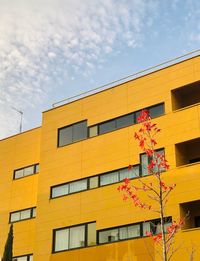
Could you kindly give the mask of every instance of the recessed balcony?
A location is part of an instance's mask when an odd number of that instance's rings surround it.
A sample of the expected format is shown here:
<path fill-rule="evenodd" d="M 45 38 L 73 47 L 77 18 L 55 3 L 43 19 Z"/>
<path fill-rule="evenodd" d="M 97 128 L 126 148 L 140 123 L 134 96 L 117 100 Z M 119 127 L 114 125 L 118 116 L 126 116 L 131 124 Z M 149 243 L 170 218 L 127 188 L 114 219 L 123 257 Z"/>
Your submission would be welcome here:
<path fill-rule="evenodd" d="M 197 201 L 194 201 L 183 203 L 180 204 L 180 208 L 181 218 L 184 218 L 185 220 L 185 225 L 181 228 L 186 229 L 196 228 L 200 227 L 200 200 L 195 200 Z"/>
<path fill-rule="evenodd" d="M 191 140 L 176 144 L 175 146 L 176 158 L 176 165 L 177 167 L 180 166 L 198 162 L 200 162 L 200 138 L 195 139 Z"/>
<path fill-rule="evenodd" d="M 183 86 L 171 91 L 172 103 L 172 108 L 173 112 L 175 110 L 181 109 L 186 107 L 191 106 L 195 104 L 200 103 L 200 81 L 197 82 Z"/>

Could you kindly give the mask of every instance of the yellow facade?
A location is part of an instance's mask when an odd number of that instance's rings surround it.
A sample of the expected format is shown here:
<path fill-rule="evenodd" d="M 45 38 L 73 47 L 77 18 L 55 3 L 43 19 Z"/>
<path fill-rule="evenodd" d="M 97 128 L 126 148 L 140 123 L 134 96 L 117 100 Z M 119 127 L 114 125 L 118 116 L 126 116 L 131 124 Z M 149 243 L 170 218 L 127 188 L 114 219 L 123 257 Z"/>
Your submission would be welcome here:
<path fill-rule="evenodd" d="M 124 203 L 117 189 L 118 183 L 87 190 L 51 199 L 50 187 L 65 183 L 86 178 L 140 163 L 140 156 L 141 152 L 133 136 L 134 131 L 138 130 L 139 126 L 135 124 L 99 135 L 81 140 L 58 148 L 58 129 L 85 120 L 88 127 L 164 102 L 164 114 L 154 120 L 162 130 L 158 142 L 158 148 L 164 148 L 166 157 L 170 165 L 170 170 L 162 174 L 166 181 L 178 184 L 170 197 L 166 215 L 178 220 L 188 208 L 191 212 L 187 227 L 176 235 L 176 243 L 180 246 L 172 260 L 189 260 L 191 249 L 195 249 L 195 260 L 200 260 L 200 230 L 191 219 L 200 217 L 200 205 L 198 201 L 200 197 L 200 138 L 200 56 L 192 58 L 100 92 L 50 110 L 43 113 L 42 127 L 40 127 L 0 141 L 0 162 L 1 168 L 0 191 L 1 195 L 0 200 L 0 254 L 2 255 L 9 228 L 9 216 L 11 212 L 36 207 L 36 217 L 14 222 L 14 256 L 21 256 L 33 254 L 33 261 L 65 261 L 93 261 L 145 261 L 152 260 L 150 252 L 154 260 L 160 260 L 156 253 L 150 238 L 142 237 L 129 239 L 62 251 L 53 253 L 53 230 L 96 221 L 96 231 L 159 218 L 155 213 L 134 208 L 131 203 Z M 39 163 L 39 172 L 17 179 L 13 179 L 14 170 Z M 151 175 L 143 179 L 152 179 Z M 137 184 L 137 177 L 132 182 Z M 175 92 L 178 87 L 181 92 Z M 181 204 L 189 202 L 187 206 Z M 194 207 L 192 202 L 196 202 Z"/>

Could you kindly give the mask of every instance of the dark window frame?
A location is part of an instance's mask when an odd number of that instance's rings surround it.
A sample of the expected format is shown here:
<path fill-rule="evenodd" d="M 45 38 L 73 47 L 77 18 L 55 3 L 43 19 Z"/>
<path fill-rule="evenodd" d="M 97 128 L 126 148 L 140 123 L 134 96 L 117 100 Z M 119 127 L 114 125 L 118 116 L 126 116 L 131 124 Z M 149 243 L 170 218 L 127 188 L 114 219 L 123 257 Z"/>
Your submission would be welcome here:
<path fill-rule="evenodd" d="M 55 185 L 50 187 L 50 199 L 53 199 L 62 197 L 78 193 L 83 192 L 89 190 L 95 189 L 106 186 L 116 184 L 124 181 L 122 180 L 120 180 L 120 170 L 128 169 L 128 167 L 124 167 L 126 168 L 122 168 L 115 170 L 114 170 L 99 174 L 83 178 L 67 182 Z M 69 185 L 71 183 L 78 181 L 84 180 L 86 179 L 87 181 L 87 188 L 83 190 L 78 191 L 62 195 L 54 197 L 52 197 L 53 193 L 53 189 L 57 187 L 60 187 L 65 185 Z M 104 175 L 108 175 L 113 172 L 118 172 L 118 181 L 116 182 L 111 183 L 103 185 L 100 184 L 100 177 Z M 90 183 L 89 185 L 90 178 L 94 178 L 92 177 L 98 177 L 98 186 L 93 188 L 90 188 Z M 140 168 L 140 164 L 136 164 L 132 166 L 134 167 L 135 166 Z M 131 180 L 134 179 L 138 178 L 141 176 L 137 177 L 131 178 Z"/>
<path fill-rule="evenodd" d="M 70 127 L 74 128 L 73 127 L 73 126 L 82 122 L 86 122 L 87 123 L 87 119 L 82 120 L 65 126 L 58 128 L 57 133 L 57 148 L 58 148 L 73 144 L 77 142 L 82 141 L 87 139 L 96 137 L 100 135 L 106 134 L 114 131 L 128 127 L 133 125 L 138 124 L 136 115 L 139 111 L 140 112 L 145 109 L 149 110 L 157 106 L 162 106 L 163 112 L 162 114 L 152 118 L 156 118 L 165 115 L 165 102 L 160 102 L 160 103 L 149 106 L 139 110 L 122 115 L 105 121 L 95 124 L 89 126 L 87 125 L 86 136 L 87 137 L 79 140 L 77 140 L 73 141 L 73 130 L 72 133 L 72 142 L 63 145 L 59 145 L 60 130 Z M 131 115 L 132 115 L 133 122 L 129 124 L 119 127 L 117 127 L 117 120 L 124 117 L 128 116 Z M 103 133 L 100 133 L 100 125 L 102 125 L 106 123 L 112 122 L 113 120 L 115 124 L 115 128 L 111 130 L 107 131 Z M 97 135 L 91 136 L 90 138 L 89 131 L 90 133 L 90 128 L 92 128 L 93 127 L 97 127 Z"/>
<path fill-rule="evenodd" d="M 68 125 L 58 128 L 57 133 L 57 148 L 58 148 L 70 145 L 75 143 L 78 142 L 85 140 L 88 138 L 88 125 L 86 129 L 87 136 L 86 134 L 86 138 L 85 138 L 78 140 L 73 141 L 73 126 L 81 123 L 86 122 L 86 126 L 87 125 L 87 121 L 89 120 L 85 119 L 71 124 L 69 125 Z M 60 136 L 59 134 L 61 130 L 68 128 L 69 128 L 72 127 L 72 142 L 67 144 L 61 145 L 59 145 L 59 136 Z"/>
<path fill-rule="evenodd" d="M 106 228 L 98 230 L 97 231 L 97 244 L 100 245 L 111 243 L 113 243 L 121 241 L 133 239 L 142 237 L 142 233 L 141 224 L 142 223 L 144 222 L 135 222 L 137 223 L 124 224 L 126 225 L 119 226 L 115 226 L 110 228 Z M 120 235 L 119 238 L 119 239 L 115 241 L 111 242 L 107 242 L 101 243 L 99 241 L 99 235 L 101 232 L 108 231 L 116 229 L 118 229 L 118 233 L 119 235 L 120 228 L 129 227 L 134 225 L 140 225 L 140 236 L 136 237 L 128 238 L 124 239 L 120 239 Z"/>
<path fill-rule="evenodd" d="M 142 163 L 142 156 L 144 155 L 148 155 L 145 153 L 141 153 L 140 156 L 140 169 L 141 167 L 140 172 L 140 177 L 146 177 L 147 176 L 150 174 L 147 175 L 143 175 L 145 176 L 142 175 L 142 166 L 141 161 Z M 165 157 L 165 149 L 166 148 L 162 147 L 154 150 L 156 151 L 154 152 L 157 152 L 161 150 L 163 150 L 164 153 L 163 153 Z M 148 157 L 148 164 L 150 164 L 150 160 L 152 160 L 152 157 Z M 164 172 L 166 171 L 163 171 L 160 173 Z"/>
<path fill-rule="evenodd" d="M 31 255 L 33 258 L 33 254 L 24 254 L 26 255 L 15 256 L 11 259 L 14 261 L 16 258 L 27 257 L 27 261 L 31 261 L 30 260 Z"/>
<path fill-rule="evenodd" d="M 114 131 L 127 127 L 134 125 L 136 123 L 135 120 L 135 112 L 130 112 L 132 113 L 125 114 L 112 119 L 101 122 L 95 125 L 89 126 L 89 128 L 91 127 L 98 126 L 98 135 L 101 135 Z M 126 116 L 130 116 L 128 115 L 132 115 L 133 122 L 127 125 L 121 127 L 117 127 L 117 120 Z M 102 124 L 104 124 L 114 121 L 115 125 L 115 128 L 113 130 L 102 133 L 100 133 L 100 125 Z"/>
<path fill-rule="evenodd" d="M 136 239 L 144 237 L 148 237 L 143 233 L 143 224 L 147 222 L 150 222 L 150 224 L 156 223 L 159 224 L 160 218 L 156 218 L 156 219 L 149 220 L 137 222 L 136 223 L 132 223 L 119 226 L 111 227 L 103 229 L 97 230 L 97 245 L 101 245 L 113 243 L 127 240 Z M 118 240 L 111 242 L 109 242 L 99 243 L 99 233 L 105 231 L 113 230 L 114 229 L 118 229 L 119 232 L 120 230 L 120 228 L 128 227 L 136 225 L 140 224 L 140 236 L 136 237 L 124 238 L 126 239 L 120 239 L 120 235 Z M 166 216 L 168 217 L 164 217 L 164 219 L 165 223 L 169 222 L 169 219 L 171 223 L 172 221 L 172 216 Z"/>
<path fill-rule="evenodd" d="M 13 172 L 13 180 L 17 180 L 23 178 L 34 175 L 34 174 L 38 174 L 40 172 L 38 171 L 37 170 L 37 166 L 39 166 L 39 163 L 34 163 L 36 164 L 32 164 L 18 169 L 15 169 Z M 25 176 L 23 175 L 22 177 L 16 178 L 15 177 L 16 172 L 21 170 L 25 170 L 27 168 L 32 167 L 33 165 L 34 169 L 33 173 Z"/>
<path fill-rule="evenodd" d="M 88 177 L 75 180 L 59 184 L 55 185 L 50 187 L 50 199 L 58 198 L 61 197 L 74 194 L 89 190 L 90 190 L 89 185 L 89 178 L 94 177 L 99 175 L 95 175 L 95 176 Z M 74 192 L 68 192 L 68 194 L 61 195 L 56 197 L 52 197 L 53 191 L 54 188 L 59 187 L 66 185 L 70 185 L 70 184 L 75 182 L 82 181 L 82 180 L 86 180 L 87 182 L 87 187 L 86 189 Z"/>
<path fill-rule="evenodd" d="M 36 218 L 36 216 L 33 216 L 34 210 L 35 208 L 36 210 L 36 206 L 34 206 L 34 207 L 22 209 L 15 211 L 9 213 L 9 222 L 10 224 L 23 221 L 31 219 Z M 15 221 L 11 221 L 11 215 L 16 213 L 20 213 L 21 214 L 20 212 L 25 211 L 27 210 L 30 210 L 30 218 L 20 219 Z"/>
<path fill-rule="evenodd" d="M 87 246 L 88 240 L 88 224 L 95 223 L 97 222 L 95 221 L 89 221 L 91 222 L 81 223 L 82 224 L 77 224 L 70 226 L 62 227 L 54 229 L 53 230 L 53 234 L 52 239 L 53 237 L 52 244 L 52 253 L 57 253 L 65 251 L 69 251 L 82 248 L 89 247 L 93 247 L 91 246 Z M 69 248 L 70 240 L 70 229 L 75 227 L 79 227 L 80 226 L 84 226 L 85 231 L 84 240 L 84 246 L 73 248 Z M 56 232 L 62 230 L 66 230 L 64 229 L 69 229 L 68 242 L 68 249 L 65 249 L 57 251 L 55 250 L 56 236 Z M 96 246 L 95 244 L 94 246 Z"/>
<path fill-rule="evenodd" d="M 126 127 L 128 127 L 132 125 L 139 124 L 137 121 L 137 119 L 136 114 L 142 111 L 143 110 L 149 110 L 160 105 L 163 105 L 163 114 L 157 116 L 152 118 L 152 119 L 165 115 L 165 104 L 164 102 L 160 102 L 160 103 L 146 107 L 142 109 L 140 109 L 136 111 L 119 116 L 115 118 L 110 119 L 96 124 L 89 126 L 88 125 L 88 130 L 91 127 L 97 126 L 98 130 L 98 134 L 95 136 L 91 137 L 91 138 L 108 133 L 114 131 L 125 128 Z M 122 118 L 126 116 L 130 115 L 133 114 L 133 122 L 132 124 L 117 128 L 116 125 L 116 121 L 120 118 Z M 102 124 L 107 123 L 112 121 L 114 120 L 115 122 L 115 128 L 114 130 L 103 133 L 100 133 L 99 130 L 99 126 Z M 88 136 L 90 139 L 89 135 Z"/>

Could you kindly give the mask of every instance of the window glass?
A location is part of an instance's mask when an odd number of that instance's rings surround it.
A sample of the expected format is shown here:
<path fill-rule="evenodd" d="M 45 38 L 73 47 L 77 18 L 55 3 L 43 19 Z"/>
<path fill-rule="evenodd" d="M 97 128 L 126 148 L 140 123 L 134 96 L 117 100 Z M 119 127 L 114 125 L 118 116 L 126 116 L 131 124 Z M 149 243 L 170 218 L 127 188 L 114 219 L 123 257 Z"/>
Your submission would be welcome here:
<path fill-rule="evenodd" d="M 142 224 L 143 228 L 143 236 L 146 236 L 146 232 L 150 232 L 151 231 L 150 222 L 145 222 Z"/>
<path fill-rule="evenodd" d="M 107 230 L 99 232 L 99 243 L 104 243 L 118 241 L 119 239 L 119 233 L 118 229 L 109 229 L 111 230 Z"/>
<path fill-rule="evenodd" d="M 115 120 L 113 120 L 103 123 L 99 124 L 99 134 L 107 133 L 108 132 L 112 131 L 116 129 L 116 125 Z"/>
<path fill-rule="evenodd" d="M 120 240 L 125 239 L 129 238 L 128 237 L 128 227 L 123 227 L 119 229 L 119 236 Z"/>
<path fill-rule="evenodd" d="M 142 154 L 141 157 L 141 164 L 142 176 L 144 176 L 148 175 L 148 168 L 149 160 L 147 154 Z"/>
<path fill-rule="evenodd" d="M 59 140 L 59 144 L 57 145 L 62 146 L 69 144 L 73 142 L 72 133 L 72 126 L 68 126 L 70 127 L 63 128 L 58 131 Z"/>
<path fill-rule="evenodd" d="M 30 175 L 34 173 L 34 166 L 32 166 L 24 168 L 24 176 Z"/>
<path fill-rule="evenodd" d="M 137 225 L 128 226 L 128 238 L 130 238 L 139 237 L 140 235 L 140 224 L 135 224 Z"/>
<path fill-rule="evenodd" d="M 172 225 L 172 222 L 165 222 L 164 225 L 164 230 L 166 234 L 167 232 L 167 228 Z"/>
<path fill-rule="evenodd" d="M 20 212 L 15 212 L 17 213 L 11 213 L 10 222 L 14 222 L 20 220 Z"/>
<path fill-rule="evenodd" d="M 115 183 L 119 181 L 118 172 L 118 171 L 114 172 L 113 172 L 106 174 L 100 176 L 100 186 L 106 185 L 109 184 Z"/>
<path fill-rule="evenodd" d="M 25 210 L 21 211 L 21 214 L 20 219 L 27 219 L 31 217 L 31 209 L 27 209 L 29 210 Z"/>
<path fill-rule="evenodd" d="M 161 233 L 161 225 L 160 220 L 154 220 L 150 222 L 151 226 L 151 231 L 153 234 L 157 234 Z M 172 224 L 170 220 L 166 221 L 164 223 L 164 231 L 167 232 L 167 227 L 171 225 Z"/>
<path fill-rule="evenodd" d="M 35 173 L 38 173 L 39 171 L 39 164 L 36 164 L 35 167 Z"/>
<path fill-rule="evenodd" d="M 84 139 L 88 138 L 87 137 L 87 121 L 82 122 L 78 123 L 77 123 L 73 125 L 73 142 Z"/>
<path fill-rule="evenodd" d="M 69 245 L 70 249 L 80 247 L 84 247 L 85 245 L 85 226 L 78 226 L 70 228 L 70 240 Z"/>
<path fill-rule="evenodd" d="M 133 166 L 132 169 L 129 170 L 128 168 L 122 169 L 119 171 L 120 175 L 120 181 L 124 180 L 126 178 L 133 179 L 131 178 L 139 177 L 139 165 L 135 166 Z"/>
<path fill-rule="evenodd" d="M 89 180 L 89 187 L 90 189 L 98 187 L 98 183 L 99 177 L 97 176 L 93 177 L 92 176 Z"/>
<path fill-rule="evenodd" d="M 19 169 L 21 170 L 16 170 L 14 173 L 14 178 L 16 179 L 20 178 L 24 176 L 24 169 Z"/>
<path fill-rule="evenodd" d="M 94 223 L 89 223 L 88 226 L 87 233 L 88 231 L 87 240 L 87 246 L 97 245 L 96 244 L 96 222 L 92 222 Z"/>
<path fill-rule="evenodd" d="M 33 261 L 33 255 L 30 255 L 29 257 L 29 261 Z"/>
<path fill-rule="evenodd" d="M 155 223 L 155 227 L 156 225 L 155 230 L 156 235 L 157 234 L 161 233 L 161 224 L 159 223 Z"/>
<path fill-rule="evenodd" d="M 153 106 L 149 108 L 148 108 L 151 118 L 154 118 L 164 114 L 164 104 L 161 104 Z"/>
<path fill-rule="evenodd" d="M 69 247 L 68 248 L 69 242 L 69 229 L 63 229 L 61 230 L 57 230 L 55 233 L 55 244 L 54 251 L 59 251 L 68 249 Z"/>
<path fill-rule="evenodd" d="M 32 211 L 32 217 L 36 217 L 36 208 L 33 208 Z"/>
<path fill-rule="evenodd" d="M 27 261 L 27 259 L 28 261 L 27 256 L 22 256 L 24 257 L 20 257 L 14 258 L 14 261 Z"/>
<path fill-rule="evenodd" d="M 65 184 L 60 186 L 54 187 L 52 189 L 52 198 L 57 197 L 64 195 L 67 195 L 69 192 L 69 184 Z"/>
<path fill-rule="evenodd" d="M 89 128 L 89 137 L 93 137 L 98 135 L 98 126 L 96 125 L 97 126 L 93 126 Z"/>
<path fill-rule="evenodd" d="M 154 234 L 159 233 L 160 229 L 159 225 L 160 227 L 160 220 L 152 220 L 151 222 L 150 220 L 150 224 L 151 232 Z"/>
<path fill-rule="evenodd" d="M 143 110 L 138 110 L 140 111 L 135 112 L 136 123 L 138 123 L 138 118 L 140 115 L 142 111 Z"/>
<path fill-rule="evenodd" d="M 159 149 L 161 150 L 156 150 L 156 153 L 163 155 L 164 155 L 164 149 Z M 157 166 L 154 167 L 153 171 L 156 172 L 158 171 L 158 165 Z M 163 166 L 161 169 L 160 167 L 160 172 L 162 172 L 166 171 L 166 170 Z M 160 161 L 159 158 L 157 158 L 158 163 L 159 165 Z"/>
<path fill-rule="evenodd" d="M 88 189 L 87 188 L 87 179 L 83 179 L 83 180 L 72 182 L 69 184 L 69 193 L 72 193 L 84 190 Z"/>
<path fill-rule="evenodd" d="M 116 119 L 116 128 L 120 128 L 128 126 L 133 124 L 134 122 L 133 114 L 128 114 L 130 115 L 127 115 L 120 117 Z"/>

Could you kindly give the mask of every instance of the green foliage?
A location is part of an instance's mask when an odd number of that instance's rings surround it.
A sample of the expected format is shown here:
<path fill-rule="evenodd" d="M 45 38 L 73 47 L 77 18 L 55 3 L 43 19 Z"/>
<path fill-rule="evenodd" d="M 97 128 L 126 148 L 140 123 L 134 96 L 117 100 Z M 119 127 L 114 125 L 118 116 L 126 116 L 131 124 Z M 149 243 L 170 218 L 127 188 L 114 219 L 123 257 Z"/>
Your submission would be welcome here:
<path fill-rule="evenodd" d="M 13 247 L 13 226 L 11 223 L 10 229 L 9 231 L 7 240 L 5 245 L 4 252 L 2 259 L 2 261 L 12 261 L 13 259 L 13 255 L 12 251 Z"/>

